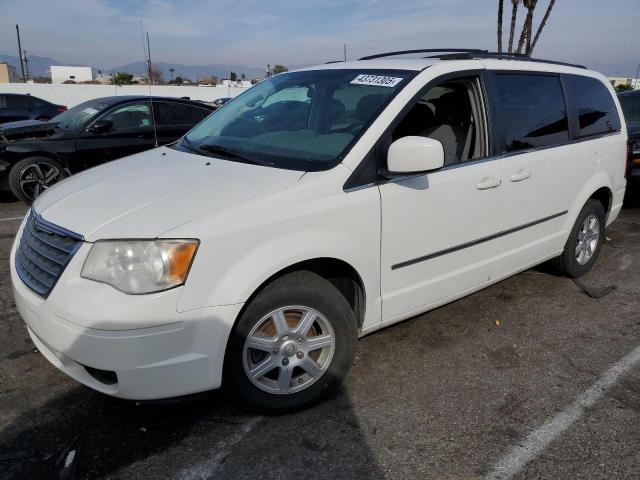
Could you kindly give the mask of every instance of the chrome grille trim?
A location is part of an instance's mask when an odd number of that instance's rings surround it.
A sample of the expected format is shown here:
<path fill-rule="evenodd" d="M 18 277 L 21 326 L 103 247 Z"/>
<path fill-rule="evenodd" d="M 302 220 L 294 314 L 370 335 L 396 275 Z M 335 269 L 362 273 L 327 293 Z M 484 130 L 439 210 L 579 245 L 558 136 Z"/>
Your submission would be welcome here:
<path fill-rule="evenodd" d="M 16 250 L 15 261 L 16 270 L 19 277 L 32 291 L 44 298 L 48 297 L 69 262 L 84 240 L 84 238 L 80 235 L 48 222 L 35 212 L 31 211 L 26 221 Z"/>

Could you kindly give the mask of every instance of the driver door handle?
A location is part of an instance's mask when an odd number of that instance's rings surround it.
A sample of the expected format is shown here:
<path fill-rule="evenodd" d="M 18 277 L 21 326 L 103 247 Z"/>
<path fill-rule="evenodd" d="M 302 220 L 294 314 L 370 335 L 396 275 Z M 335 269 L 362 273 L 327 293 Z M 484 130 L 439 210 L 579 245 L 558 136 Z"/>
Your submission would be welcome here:
<path fill-rule="evenodd" d="M 501 178 L 499 177 L 485 177 L 480 180 L 480 182 L 475 186 L 479 190 L 483 190 L 495 188 L 500 186 L 501 184 Z"/>
<path fill-rule="evenodd" d="M 531 176 L 531 172 L 528 169 L 522 168 L 512 175 L 510 177 L 511 182 L 517 182 L 522 181 L 527 179 Z"/>

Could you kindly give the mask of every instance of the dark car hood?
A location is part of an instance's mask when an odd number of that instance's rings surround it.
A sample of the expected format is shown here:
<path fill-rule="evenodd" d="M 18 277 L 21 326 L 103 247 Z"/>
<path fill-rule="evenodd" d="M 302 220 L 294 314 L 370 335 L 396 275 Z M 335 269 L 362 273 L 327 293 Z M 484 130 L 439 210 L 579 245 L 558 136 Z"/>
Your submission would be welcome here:
<path fill-rule="evenodd" d="M 37 120 L 24 120 L 22 121 L 4 123 L 0 125 L 0 140 L 7 141 L 19 140 L 29 138 L 41 138 L 50 136 L 57 132 L 56 128 L 59 122 L 51 121 L 45 122 Z"/>

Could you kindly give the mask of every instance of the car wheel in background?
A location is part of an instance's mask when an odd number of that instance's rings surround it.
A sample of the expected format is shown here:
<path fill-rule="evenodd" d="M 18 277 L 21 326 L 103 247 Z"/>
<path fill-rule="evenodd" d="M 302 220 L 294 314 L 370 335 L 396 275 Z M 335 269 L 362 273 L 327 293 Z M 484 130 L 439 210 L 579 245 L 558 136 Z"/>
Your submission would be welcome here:
<path fill-rule="evenodd" d="M 573 278 L 580 277 L 589 271 L 592 267 L 599 255 L 602 243 L 605 237 L 605 211 L 601 203 L 594 199 L 590 199 L 585 205 L 579 214 L 566 243 L 562 254 L 553 260 L 554 267 L 561 273 Z"/>
<path fill-rule="evenodd" d="M 251 409 L 269 413 L 284 413 L 308 406 L 326 397 L 340 385 L 350 368 L 355 355 L 357 336 L 356 320 L 353 311 L 344 297 L 330 282 L 312 272 L 302 271 L 288 274 L 276 279 L 255 296 L 242 314 L 229 340 L 225 362 L 224 379 L 225 389 L 234 401 L 238 400 Z"/>
<path fill-rule="evenodd" d="M 9 186 L 13 194 L 20 200 L 29 205 L 44 191 L 67 176 L 60 164 L 54 160 L 46 157 L 30 157 L 17 162 L 11 169 L 9 175 Z"/>

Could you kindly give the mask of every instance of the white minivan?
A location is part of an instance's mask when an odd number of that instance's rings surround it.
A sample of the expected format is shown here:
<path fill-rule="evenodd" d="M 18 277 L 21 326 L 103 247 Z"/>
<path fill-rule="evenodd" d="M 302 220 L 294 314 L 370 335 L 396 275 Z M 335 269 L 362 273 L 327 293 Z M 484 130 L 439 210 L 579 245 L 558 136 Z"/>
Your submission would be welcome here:
<path fill-rule="evenodd" d="M 59 183 L 39 197 L 21 225 L 11 255 L 11 274 L 17 307 L 36 346 L 51 363 L 79 382 L 112 396 L 138 400 L 166 398 L 224 387 L 240 402 L 263 411 L 283 412 L 311 404 L 334 390 L 346 376 L 354 358 L 358 337 L 452 301 L 550 259 L 561 273 L 575 278 L 590 270 L 598 256 L 606 227 L 619 216 L 625 190 L 626 132 L 617 98 L 605 76 L 577 66 L 474 51 L 434 54 L 427 58 L 398 58 L 398 53 L 302 69 L 267 78 L 212 114 L 176 143 L 88 170 Z"/>

